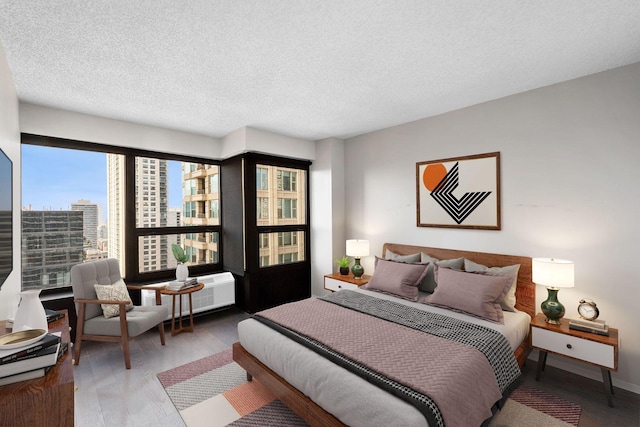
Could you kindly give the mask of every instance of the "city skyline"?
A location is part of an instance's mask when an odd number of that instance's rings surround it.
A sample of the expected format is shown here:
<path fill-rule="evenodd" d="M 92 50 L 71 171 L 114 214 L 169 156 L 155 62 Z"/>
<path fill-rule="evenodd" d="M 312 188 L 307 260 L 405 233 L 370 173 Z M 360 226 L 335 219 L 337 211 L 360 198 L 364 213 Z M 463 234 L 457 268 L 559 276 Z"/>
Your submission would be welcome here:
<path fill-rule="evenodd" d="M 71 205 L 81 199 L 87 200 L 103 207 L 103 215 L 102 222 L 106 222 L 107 208 L 107 170 L 106 153 L 46 147 L 24 144 L 22 148 L 22 194 L 21 207 L 36 210 L 71 210 Z M 169 207 L 182 208 L 182 172 L 178 161 L 168 161 Z M 171 179 L 177 175 L 181 179 Z"/>

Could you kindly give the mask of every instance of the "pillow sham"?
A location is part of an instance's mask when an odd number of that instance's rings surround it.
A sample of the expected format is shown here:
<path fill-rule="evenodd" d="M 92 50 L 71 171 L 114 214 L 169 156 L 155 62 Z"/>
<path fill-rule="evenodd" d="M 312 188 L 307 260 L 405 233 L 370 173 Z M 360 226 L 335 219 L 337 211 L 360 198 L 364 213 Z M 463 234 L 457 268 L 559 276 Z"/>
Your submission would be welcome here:
<path fill-rule="evenodd" d="M 504 299 L 500 303 L 503 310 L 515 312 L 517 279 L 520 266 L 520 264 L 502 267 L 488 267 L 474 262 L 465 258 L 464 261 L 464 269 L 468 272 L 482 272 L 489 275 L 502 276 L 512 276 L 512 283 Z"/>
<path fill-rule="evenodd" d="M 385 255 L 385 259 L 408 263 L 421 263 L 421 253 L 417 253 L 408 255 L 403 255 L 395 254 L 394 252 L 387 250 Z"/>
<path fill-rule="evenodd" d="M 368 283 L 362 286 L 363 288 L 392 294 L 408 300 L 417 301 L 418 297 L 418 287 L 421 281 L 427 272 L 428 264 L 411 264 L 384 259 L 376 257 L 375 264 L 375 268 L 372 276 Z"/>
<path fill-rule="evenodd" d="M 419 287 L 420 290 L 426 292 L 433 293 L 437 285 L 437 279 L 436 281 L 434 266 L 437 265 L 454 269 L 461 270 L 462 268 L 464 258 L 459 258 L 447 260 L 440 260 L 421 252 L 421 263 L 430 263 L 429 269 L 425 277 Z"/>
<path fill-rule="evenodd" d="M 512 276 L 493 276 L 482 273 L 471 273 L 435 266 L 438 271 L 438 285 L 433 293 L 421 302 L 463 312 L 483 319 L 502 324 L 504 320 L 503 312 L 499 303 L 508 291 L 512 280 Z"/>
<path fill-rule="evenodd" d="M 121 279 L 111 285 L 106 285 L 94 284 L 95 291 L 98 299 L 103 300 L 108 300 L 127 301 L 128 303 L 125 307 L 126 312 L 133 309 L 133 305 L 125 283 L 122 279 Z M 115 304 L 100 304 L 105 318 L 110 318 L 119 316 L 119 305 Z"/>

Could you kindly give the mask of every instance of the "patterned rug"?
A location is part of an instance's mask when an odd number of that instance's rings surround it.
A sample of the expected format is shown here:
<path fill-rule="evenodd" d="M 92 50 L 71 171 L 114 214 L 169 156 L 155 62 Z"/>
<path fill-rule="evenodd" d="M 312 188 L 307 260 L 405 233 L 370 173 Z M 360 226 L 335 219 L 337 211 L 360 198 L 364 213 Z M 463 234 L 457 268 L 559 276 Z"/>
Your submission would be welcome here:
<path fill-rule="evenodd" d="M 247 383 L 245 371 L 232 360 L 231 349 L 157 374 L 159 380 L 188 427 L 220 427 L 224 426 L 243 427 L 274 426 L 304 426 L 308 425 L 256 380 Z M 509 426 L 528 427 L 548 426 L 553 427 L 578 426 L 581 410 L 580 406 L 525 385 L 521 385 L 511 395 L 502 409 L 490 423 L 490 427 L 505 427 Z"/>

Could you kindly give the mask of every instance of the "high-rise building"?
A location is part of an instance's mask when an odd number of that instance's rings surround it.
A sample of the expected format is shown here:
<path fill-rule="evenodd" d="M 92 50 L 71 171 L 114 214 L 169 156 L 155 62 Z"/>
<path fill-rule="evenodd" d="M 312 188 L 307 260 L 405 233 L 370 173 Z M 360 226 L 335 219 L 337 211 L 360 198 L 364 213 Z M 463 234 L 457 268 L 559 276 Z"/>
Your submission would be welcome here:
<path fill-rule="evenodd" d="M 125 158 L 121 155 L 108 153 L 107 156 L 107 205 L 108 249 L 108 257 L 118 259 L 121 271 L 125 272 L 124 245 L 124 203 L 125 187 L 124 164 Z"/>
<path fill-rule="evenodd" d="M 167 213 L 167 226 L 178 226 L 182 225 L 181 220 L 182 213 L 180 208 L 176 207 L 169 207 Z M 167 236 L 167 242 L 168 248 L 171 248 L 172 244 L 181 244 L 181 234 L 174 234 Z M 170 269 L 176 268 L 178 263 L 174 256 L 168 256 L 167 267 Z"/>
<path fill-rule="evenodd" d="M 167 227 L 167 202 L 168 198 L 167 181 L 167 161 L 159 159 L 142 157 L 135 157 L 136 228 Z M 124 197 L 125 191 L 124 156 L 108 153 L 107 158 L 108 201 L 108 245 L 109 257 L 118 258 L 122 271 L 125 271 L 124 249 Z M 155 235 L 139 237 L 139 260 L 140 272 L 163 270 L 168 268 L 168 248 L 166 235 Z"/>
<path fill-rule="evenodd" d="M 41 211 L 23 210 L 22 215 L 22 290 L 32 289 L 51 288 L 69 286 L 70 281 L 69 272 L 72 266 L 83 261 L 83 213 L 79 211 Z"/>
<path fill-rule="evenodd" d="M 71 204 L 71 211 L 79 211 L 83 212 L 83 224 L 84 246 L 86 248 L 97 248 L 98 232 L 98 205 L 87 200 L 81 199 L 76 202 Z"/>
<path fill-rule="evenodd" d="M 219 167 L 215 165 L 192 163 L 184 162 L 182 166 L 183 178 L 183 212 L 182 221 L 184 225 L 220 225 L 219 197 Z M 184 243 L 184 249 L 189 258 L 189 263 L 194 264 L 215 263 L 219 262 L 218 233 L 186 233 Z"/>

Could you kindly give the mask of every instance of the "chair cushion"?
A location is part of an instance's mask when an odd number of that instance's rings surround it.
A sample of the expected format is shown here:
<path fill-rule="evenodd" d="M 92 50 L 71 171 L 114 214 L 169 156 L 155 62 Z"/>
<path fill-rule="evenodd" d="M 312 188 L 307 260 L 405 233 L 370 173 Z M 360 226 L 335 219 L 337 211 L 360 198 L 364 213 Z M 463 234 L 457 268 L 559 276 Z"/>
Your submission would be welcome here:
<path fill-rule="evenodd" d="M 94 284 L 110 285 L 116 282 L 122 278 L 120 272 L 118 261 L 115 259 L 104 259 L 95 261 L 77 264 L 72 267 L 70 271 L 70 276 L 74 298 L 79 299 L 97 299 L 97 295 L 94 288 Z M 86 304 L 85 319 L 89 319 L 98 316 L 103 317 L 101 307 L 97 304 Z M 79 310 L 78 305 L 75 310 Z"/>
<path fill-rule="evenodd" d="M 128 333 L 130 337 L 135 337 L 154 327 L 167 318 L 169 313 L 167 306 L 136 306 L 130 311 L 126 312 L 126 316 L 128 327 Z M 98 316 L 91 319 L 86 320 L 84 326 L 84 333 L 88 335 L 120 336 L 120 322 L 119 317 L 112 317 L 107 319 L 103 316 Z"/>
<path fill-rule="evenodd" d="M 95 284 L 94 286 L 98 299 L 103 300 L 108 300 L 127 301 L 128 303 L 125 307 L 126 312 L 134 308 L 128 291 L 126 285 L 122 279 L 121 279 L 111 285 L 105 285 Z M 105 318 L 115 317 L 120 314 L 119 305 L 115 304 L 100 304 Z"/>

